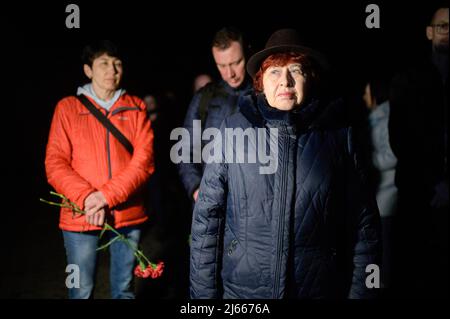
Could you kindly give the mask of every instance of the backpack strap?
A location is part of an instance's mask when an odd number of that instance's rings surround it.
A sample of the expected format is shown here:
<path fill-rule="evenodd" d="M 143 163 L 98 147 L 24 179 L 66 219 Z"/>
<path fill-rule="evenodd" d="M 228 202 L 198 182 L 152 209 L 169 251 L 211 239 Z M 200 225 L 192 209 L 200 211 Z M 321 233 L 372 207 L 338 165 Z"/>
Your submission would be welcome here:
<path fill-rule="evenodd" d="M 105 115 L 84 95 L 80 95 L 76 98 L 90 111 L 103 126 L 123 145 L 130 154 L 133 154 L 134 150 L 133 146 L 131 143 Z"/>
<path fill-rule="evenodd" d="M 208 83 L 203 89 L 199 104 L 199 114 L 202 124 L 202 126 L 207 117 L 209 104 L 213 98 L 221 96 L 226 96 L 227 94 L 223 88 L 216 83 Z"/>

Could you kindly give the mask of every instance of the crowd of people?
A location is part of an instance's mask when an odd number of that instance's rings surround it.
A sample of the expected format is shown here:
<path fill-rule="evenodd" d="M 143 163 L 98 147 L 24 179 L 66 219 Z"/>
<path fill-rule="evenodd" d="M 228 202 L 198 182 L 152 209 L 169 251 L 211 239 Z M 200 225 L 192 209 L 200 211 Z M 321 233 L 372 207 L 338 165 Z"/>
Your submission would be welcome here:
<path fill-rule="evenodd" d="M 171 268 L 180 260 L 166 263 L 166 275 L 181 283 L 179 296 L 198 298 L 302 299 L 448 297 L 448 123 L 448 7 L 441 7 L 434 13 L 425 29 L 431 48 L 430 56 L 403 70 L 392 70 L 387 74 L 369 74 L 359 101 L 367 107 L 364 125 L 368 133 L 366 141 L 345 114 L 349 108 L 344 99 L 328 92 L 326 83 L 331 69 L 329 59 L 303 41 L 301 31 L 292 29 L 276 29 L 261 50 L 250 54 L 243 34 L 232 26 L 216 31 L 211 43 L 211 54 L 220 76 L 217 82 L 210 74 L 198 73 L 193 82 L 193 96 L 184 118 L 183 129 L 189 138 L 180 140 L 181 160 L 176 162 L 176 176 L 186 193 L 188 206 L 190 235 L 185 242 L 188 251 L 180 252 L 185 270 L 178 273 Z M 115 43 L 103 40 L 86 45 L 83 51 L 83 71 L 89 81 L 73 95 L 58 101 L 53 117 L 46 151 L 45 166 L 49 185 L 79 206 L 87 214 L 77 215 L 67 208 L 61 208 L 59 225 L 63 235 L 68 264 L 76 264 L 80 269 L 80 286 L 68 288 L 70 299 L 93 298 L 100 231 L 106 220 L 137 248 L 147 224 L 159 219 L 167 230 L 179 216 L 165 215 L 168 199 L 167 163 L 171 161 L 165 103 L 156 95 L 132 96 L 121 85 L 125 62 Z M 132 249 L 118 239 L 109 246 L 111 298 L 137 298 L 132 276 L 136 261 Z M 264 172 L 267 156 L 277 164 L 273 172 Z M 209 135 L 211 140 L 196 137 Z"/>

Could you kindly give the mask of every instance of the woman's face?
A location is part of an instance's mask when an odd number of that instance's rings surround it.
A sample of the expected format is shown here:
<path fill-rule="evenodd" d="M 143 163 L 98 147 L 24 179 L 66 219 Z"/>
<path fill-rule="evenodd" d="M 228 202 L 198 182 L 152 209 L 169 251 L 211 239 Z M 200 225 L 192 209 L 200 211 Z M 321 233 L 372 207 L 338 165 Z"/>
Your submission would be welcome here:
<path fill-rule="evenodd" d="M 267 68 L 263 75 L 263 91 L 270 106 L 283 111 L 289 111 L 300 105 L 304 98 L 305 78 L 302 71 L 301 65 L 298 63 L 291 63 L 284 66 L 271 66 Z"/>
<path fill-rule="evenodd" d="M 112 57 L 106 54 L 103 54 L 95 59 L 93 62 L 92 67 L 85 65 L 84 68 L 85 73 L 92 81 L 95 86 L 103 90 L 110 91 L 114 91 L 119 87 L 123 74 L 122 61 L 116 57 Z"/>

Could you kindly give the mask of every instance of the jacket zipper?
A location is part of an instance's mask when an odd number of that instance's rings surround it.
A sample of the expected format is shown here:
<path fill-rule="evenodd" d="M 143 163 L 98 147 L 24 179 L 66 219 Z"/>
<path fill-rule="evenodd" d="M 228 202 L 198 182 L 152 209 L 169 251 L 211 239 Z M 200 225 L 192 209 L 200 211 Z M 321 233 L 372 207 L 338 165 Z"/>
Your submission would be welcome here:
<path fill-rule="evenodd" d="M 280 192 L 280 212 L 278 228 L 277 249 L 277 257 L 275 263 L 275 277 L 273 293 L 273 299 L 278 299 L 279 292 L 280 278 L 281 261 L 282 257 L 282 252 L 284 233 L 284 219 L 285 213 L 286 191 L 287 183 L 286 178 L 288 167 L 286 160 L 286 155 L 289 154 L 289 138 L 285 127 L 281 127 L 282 142 L 286 144 L 282 157 L 282 164 L 283 166 L 281 171 L 280 182 L 281 187 Z"/>
<path fill-rule="evenodd" d="M 107 159 L 108 175 L 108 179 L 111 179 L 112 177 L 111 159 L 110 152 L 110 132 L 107 128 L 106 131 L 106 143 Z M 111 210 L 111 215 L 114 216 L 114 210 Z M 109 113 L 110 112 L 106 111 L 106 117 L 108 117 Z"/>
<path fill-rule="evenodd" d="M 110 131 L 106 129 L 106 145 L 107 157 L 108 175 L 108 179 L 112 179 L 112 170 L 111 163 L 110 144 Z M 106 116 L 107 118 L 110 113 L 112 115 L 111 116 L 123 111 L 128 110 L 140 110 L 136 107 L 120 107 L 118 108 L 112 112 L 106 111 Z M 111 215 L 114 216 L 115 211 L 111 209 Z"/>
<path fill-rule="evenodd" d="M 110 131 L 108 130 L 106 130 L 106 146 L 107 152 L 108 172 L 108 178 L 111 179 L 112 177 L 111 159 L 110 152 Z M 112 116 L 120 112 L 127 110 L 140 110 L 136 107 L 122 107 L 118 108 L 112 112 L 106 111 L 106 116 L 107 118 L 110 113 Z"/>

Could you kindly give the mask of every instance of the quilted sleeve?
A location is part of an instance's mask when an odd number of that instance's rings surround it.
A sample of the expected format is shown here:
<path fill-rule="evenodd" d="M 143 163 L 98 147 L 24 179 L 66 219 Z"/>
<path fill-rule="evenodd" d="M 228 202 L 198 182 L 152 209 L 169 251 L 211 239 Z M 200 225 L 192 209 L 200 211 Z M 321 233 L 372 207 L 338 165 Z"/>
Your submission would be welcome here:
<path fill-rule="evenodd" d="M 59 193 L 63 194 L 78 205 L 82 209 L 84 209 L 84 200 L 89 194 L 95 191 L 95 189 L 73 169 L 71 165 L 72 151 L 72 146 L 70 132 L 70 119 L 69 110 L 71 106 L 67 98 L 59 102 L 55 110 L 51 125 L 46 151 L 45 164 L 46 173 L 49 184 Z"/>
<path fill-rule="evenodd" d="M 352 257 L 353 265 L 352 279 L 350 291 L 348 297 L 352 299 L 373 298 L 378 295 L 377 288 L 368 288 L 366 284 L 366 280 L 370 272 L 366 272 L 367 265 L 375 265 L 380 267 L 381 255 L 380 222 L 380 217 L 374 194 L 368 189 L 367 177 L 365 167 L 361 161 L 357 145 L 355 145 L 351 127 L 347 132 L 347 141 L 348 151 L 346 175 L 347 180 L 346 187 L 346 197 L 350 224 L 349 235 L 351 245 L 350 249 Z"/>
<path fill-rule="evenodd" d="M 222 228 L 226 206 L 226 201 L 228 190 L 228 178 L 227 165 L 223 163 L 213 163 L 207 164 L 200 188 L 199 196 L 194 209 L 191 234 L 192 238 L 191 246 L 190 269 L 190 292 L 191 298 L 209 299 L 210 298 L 219 298 L 218 279 L 220 272 L 220 259 L 219 255 L 220 247 L 220 239 L 222 235 Z M 221 130 L 223 134 L 223 124 Z"/>

